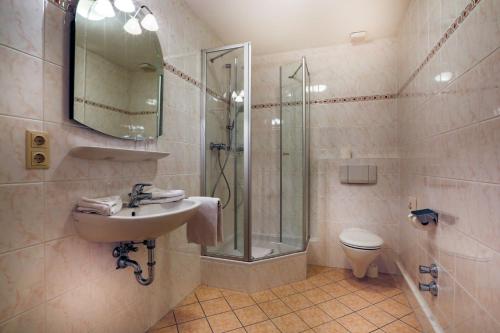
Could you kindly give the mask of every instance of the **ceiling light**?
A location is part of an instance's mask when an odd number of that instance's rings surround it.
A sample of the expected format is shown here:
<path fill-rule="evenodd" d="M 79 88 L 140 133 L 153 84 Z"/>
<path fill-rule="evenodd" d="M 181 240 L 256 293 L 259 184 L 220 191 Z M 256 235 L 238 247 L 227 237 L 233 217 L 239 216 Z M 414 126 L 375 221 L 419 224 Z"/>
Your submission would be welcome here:
<path fill-rule="evenodd" d="M 434 77 L 434 80 L 437 82 L 447 82 L 451 80 L 453 76 L 453 73 L 451 72 L 442 72 Z"/>
<path fill-rule="evenodd" d="M 114 6 L 121 11 L 127 13 L 131 13 L 135 11 L 135 6 L 132 0 L 115 0 L 114 2 Z"/>
<path fill-rule="evenodd" d="M 94 21 L 96 21 L 104 19 L 104 17 L 96 13 L 95 10 L 94 5 L 95 3 L 89 0 L 81 0 L 78 4 L 77 10 L 77 14 L 87 19 Z"/>
<path fill-rule="evenodd" d="M 139 22 L 135 16 L 131 18 L 125 23 L 123 27 L 125 31 L 133 35 L 140 35 L 142 32 Z"/>
<path fill-rule="evenodd" d="M 156 20 L 153 14 L 149 13 L 141 20 L 141 24 L 143 28 L 149 31 L 158 31 L 159 28 Z"/>
<path fill-rule="evenodd" d="M 104 17 L 113 17 L 115 16 L 115 12 L 112 5 L 109 0 L 97 0 L 95 4 L 95 5 L 94 9 L 97 14 Z"/>

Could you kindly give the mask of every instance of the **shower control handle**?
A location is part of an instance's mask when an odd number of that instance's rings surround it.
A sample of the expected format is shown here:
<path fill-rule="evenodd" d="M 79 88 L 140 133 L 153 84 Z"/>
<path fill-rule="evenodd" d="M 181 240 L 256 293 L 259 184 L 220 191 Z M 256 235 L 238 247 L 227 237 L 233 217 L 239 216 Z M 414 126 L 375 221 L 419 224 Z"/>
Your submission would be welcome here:
<path fill-rule="evenodd" d="M 438 294 L 438 286 L 437 284 L 434 280 L 427 284 L 421 283 L 419 283 L 419 290 L 422 291 L 426 291 L 430 292 L 433 296 L 437 296 Z"/>
<path fill-rule="evenodd" d="M 420 265 L 419 266 L 419 273 L 422 274 L 429 274 L 434 278 L 438 278 L 438 268 L 436 264 L 431 264 L 430 266 Z"/>

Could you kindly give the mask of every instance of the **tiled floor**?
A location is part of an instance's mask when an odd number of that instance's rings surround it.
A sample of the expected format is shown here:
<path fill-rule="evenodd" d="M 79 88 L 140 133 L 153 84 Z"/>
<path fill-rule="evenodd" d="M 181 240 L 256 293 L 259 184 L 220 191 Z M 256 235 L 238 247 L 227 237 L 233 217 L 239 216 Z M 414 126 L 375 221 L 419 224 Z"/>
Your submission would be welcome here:
<path fill-rule="evenodd" d="M 316 266 L 309 266 L 307 279 L 302 281 L 252 294 L 248 294 L 234 291 L 200 286 L 177 307 L 158 322 L 149 332 L 154 333 L 219 333 L 223 332 L 280 333 L 316 332 L 321 333 L 363 333 L 367 332 L 386 333 L 411 333 L 420 332 L 420 327 L 402 291 L 395 287 L 390 276 L 381 275 L 379 279 L 356 280 L 349 270 Z"/>

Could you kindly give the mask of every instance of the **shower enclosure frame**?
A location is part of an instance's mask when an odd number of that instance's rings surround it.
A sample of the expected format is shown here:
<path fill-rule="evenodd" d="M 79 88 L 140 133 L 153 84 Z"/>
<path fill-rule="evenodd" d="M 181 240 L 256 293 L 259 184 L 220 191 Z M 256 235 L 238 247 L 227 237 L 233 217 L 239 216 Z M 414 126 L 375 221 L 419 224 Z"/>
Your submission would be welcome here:
<path fill-rule="evenodd" d="M 207 195 L 206 184 L 206 118 L 207 80 L 207 60 L 210 53 L 233 50 L 243 48 L 245 74 L 244 75 L 244 138 L 243 142 L 244 148 L 244 182 L 243 201 L 244 205 L 243 216 L 243 233 L 244 251 L 243 256 L 233 256 L 228 254 L 214 253 L 209 253 L 206 247 L 202 246 L 202 255 L 215 258 L 235 260 L 242 262 L 256 262 L 306 251 L 309 239 L 309 210 L 310 206 L 309 197 L 309 181 L 310 133 L 309 127 L 310 121 L 310 92 L 306 91 L 310 84 L 310 75 L 305 57 L 302 57 L 298 70 L 302 75 L 302 123 L 303 133 L 302 137 L 303 151 L 303 207 L 302 218 L 303 234 L 301 250 L 273 255 L 260 258 L 253 258 L 251 253 L 252 247 L 252 223 L 251 214 L 252 202 L 251 198 L 252 192 L 252 171 L 251 146 L 252 142 L 251 123 L 252 114 L 251 99 L 251 43 L 247 42 L 215 48 L 202 50 L 201 63 L 202 74 L 201 95 L 201 119 L 200 134 L 201 154 L 200 169 L 201 181 L 200 186 L 202 195 Z M 280 230 L 282 229 L 282 219 L 280 215 Z M 284 103 L 280 97 L 280 109 Z M 281 215 L 281 198 L 280 200 L 280 213 Z M 280 231 L 280 241 L 282 236 Z"/>
<path fill-rule="evenodd" d="M 234 49 L 243 48 L 244 56 L 244 67 L 246 71 L 244 75 L 244 132 L 243 134 L 244 138 L 243 145 L 244 185 L 243 198 L 244 208 L 243 215 L 244 253 L 242 257 L 218 254 L 211 256 L 228 259 L 251 262 L 251 237 L 247 237 L 251 232 L 251 149 L 251 91 L 250 87 L 251 81 L 251 70 L 247 70 L 251 67 L 251 42 L 244 43 L 234 44 L 221 47 L 202 50 L 202 76 L 201 113 L 201 133 L 200 137 L 201 149 L 201 168 L 200 172 L 201 178 L 201 194 L 206 196 L 206 190 L 205 186 L 206 180 L 206 169 L 205 165 L 206 157 L 206 126 L 206 108 L 207 88 L 206 84 L 207 80 L 207 55 L 210 53 L 224 51 L 230 51 Z M 206 247 L 202 247 L 202 255 L 208 255 Z"/>

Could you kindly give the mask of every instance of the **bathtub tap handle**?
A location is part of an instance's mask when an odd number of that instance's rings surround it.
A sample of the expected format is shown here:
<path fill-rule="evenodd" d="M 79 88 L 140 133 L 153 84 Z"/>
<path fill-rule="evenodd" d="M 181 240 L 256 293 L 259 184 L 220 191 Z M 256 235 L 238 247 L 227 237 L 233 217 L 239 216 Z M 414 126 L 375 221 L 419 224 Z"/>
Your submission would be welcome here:
<path fill-rule="evenodd" d="M 426 291 L 430 292 L 433 296 L 437 296 L 438 294 L 438 286 L 437 284 L 434 280 L 427 284 L 421 283 L 419 281 L 419 290 L 422 291 Z"/>
<path fill-rule="evenodd" d="M 436 264 L 432 264 L 429 266 L 419 265 L 419 273 L 422 274 L 430 274 L 434 279 L 438 278 L 438 268 Z"/>

